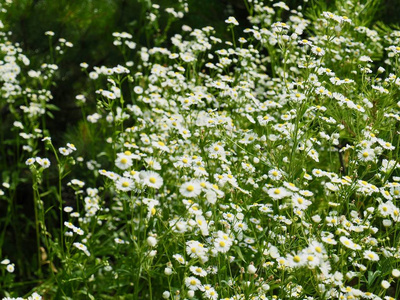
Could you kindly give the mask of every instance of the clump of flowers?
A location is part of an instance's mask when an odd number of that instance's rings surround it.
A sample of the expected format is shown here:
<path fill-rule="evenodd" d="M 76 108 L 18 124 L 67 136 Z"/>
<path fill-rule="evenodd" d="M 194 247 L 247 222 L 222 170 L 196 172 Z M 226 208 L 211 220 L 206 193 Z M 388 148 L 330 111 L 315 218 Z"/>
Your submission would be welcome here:
<path fill-rule="evenodd" d="M 58 166 L 59 183 L 58 198 L 61 226 L 57 239 L 48 235 L 38 242 L 54 253 L 46 264 L 50 270 L 57 263 L 53 278 L 75 282 L 54 288 L 54 292 L 67 293 L 73 288 L 82 289 L 93 297 L 130 295 L 135 299 L 394 299 L 400 296 L 398 281 L 400 258 L 399 235 L 400 210 L 399 141 L 398 133 L 400 82 L 398 77 L 399 31 L 384 32 L 369 28 L 356 16 L 370 7 L 360 8 L 354 0 L 337 4 L 336 10 L 305 19 L 302 9 L 292 10 L 283 2 L 265 3 L 247 1 L 252 26 L 240 33 L 238 21 L 232 16 L 225 21 L 232 34 L 232 40 L 224 41 L 216 37 L 214 27 L 195 29 L 184 26 L 181 34 L 172 35 L 169 48 L 158 46 L 138 48 L 133 36 L 126 32 L 114 33 L 114 43 L 124 55 L 134 51 L 136 64 L 129 62 L 115 67 L 98 66 L 89 71 L 89 77 L 103 87 L 93 93 L 98 105 L 85 119 L 90 132 L 97 135 L 104 151 L 87 159 L 90 177 L 68 181 L 76 199 L 69 204 L 62 198 L 61 181 L 76 162 L 81 163 L 86 159 L 73 159 L 76 147 L 69 143 L 56 151 L 49 140 L 56 163 L 32 154 L 25 162 L 33 171 L 38 163 L 44 169 Z M 158 7 L 153 5 L 145 17 L 153 23 L 158 18 Z M 169 8 L 165 11 L 173 18 L 180 18 L 187 7 L 182 1 L 181 13 Z M 76 97 L 84 109 L 86 97 Z M 39 192 L 36 198 L 40 213 L 42 209 Z"/>

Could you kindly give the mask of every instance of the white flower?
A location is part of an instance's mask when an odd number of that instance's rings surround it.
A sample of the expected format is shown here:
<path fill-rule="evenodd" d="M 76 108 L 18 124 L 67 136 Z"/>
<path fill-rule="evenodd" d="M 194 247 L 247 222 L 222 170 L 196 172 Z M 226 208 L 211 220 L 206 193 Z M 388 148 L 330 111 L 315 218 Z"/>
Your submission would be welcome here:
<path fill-rule="evenodd" d="M 201 288 L 202 286 L 200 280 L 199 280 L 195 277 L 192 276 L 185 278 L 185 284 L 189 290 L 195 291 Z"/>
<path fill-rule="evenodd" d="M 296 193 L 297 194 L 292 195 L 292 202 L 294 207 L 298 207 L 297 208 L 302 210 L 307 209 L 308 206 L 312 204 L 312 202 L 308 200 L 307 200 L 301 196 Z"/>
<path fill-rule="evenodd" d="M 67 143 L 67 147 L 72 150 L 75 151 L 77 150 L 74 144 L 70 143 Z"/>
<path fill-rule="evenodd" d="M 173 257 L 175 259 L 181 264 L 186 265 L 186 262 L 183 256 L 179 254 L 174 254 Z"/>
<path fill-rule="evenodd" d="M 115 184 L 116 184 L 116 188 L 121 191 L 130 191 L 134 189 L 135 185 L 133 180 L 129 178 L 123 177 L 119 177 L 121 178 L 118 178 Z"/>
<path fill-rule="evenodd" d="M 311 49 L 314 54 L 318 56 L 322 56 L 326 53 L 325 52 L 322 48 L 315 46 L 313 46 L 312 49 Z"/>
<path fill-rule="evenodd" d="M 185 197 L 192 198 L 197 196 L 200 195 L 201 191 L 201 186 L 199 182 L 197 181 L 190 181 L 181 185 L 180 189 L 179 190 L 181 194 Z"/>
<path fill-rule="evenodd" d="M 365 62 L 374 62 L 372 60 L 369 56 L 363 55 L 359 58 L 360 61 Z"/>
<path fill-rule="evenodd" d="M 390 287 L 390 283 L 388 281 L 384 280 L 382 280 L 381 284 L 382 288 L 387 289 Z"/>
<path fill-rule="evenodd" d="M 205 277 L 207 274 L 207 270 L 206 272 L 203 268 L 196 266 L 192 266 L 191 265 L 190 270 L 193 274 L 201 277 Z"/>
<path fill-rule="evenodd" d="M 99 76 L 97 72 L 93 71 L 89 73 L 89 78 L 93 80 L 97 79 Z"/>
<path fill-rule="evenodd" d="M 164 269 L 164 274 L 168 276 L 171 275 L 172 275 L 173 271 L 171 268 L 167 267 Z"/>
<path fill-rule="evenodd" d="M 250 274 L 255 274 L 257 272 L 257 268 L 252 264 L 250 264 L 247 269 L 247 272 Z"/>
<path fill-rule="evenodd" d="M 214 247 L 217 252 L 225 253 L 228 252 L 232 244 L 232 243 L 231 239 L 217 238 L 214 242 Z"/>
<path fill-rule="evenodd" d="M 194 297 L 195 293 L 195 291 L 193 290 L 189 290 L 187 293 L 188 298 L 190 299 Z"/>
<path fill-rule="evenodd" d="M 218 298 L 218 294 L 214 288 L 213 288 L 209 285 L 204 285 L 205 292 L 204 293 L 204 297 L 208 299 L 217 300 Z"/>
<path fill-rule="evenodd" d="M 186 251 L 189 256 L 193 258 L 198 257 L 200 258 L 201 257 L 205 255 L 207 250 L 202 243 L 192 240 L 187 242 L 186 243 Z"/>
<path fill-rule="evenodd" d="M 76 243 L 73 243 L 73 246 L 84 252 L 87 256 L 90 256 L 90 252 L 87 249 L 86 245 L 83 244 L 78 242 L 74 242 Z"/>
<path fill-rule="evenodd" d="M 296 268 L 296 267 L 300 267 L 306 264 L 307 262 L 306 258 L 304 255 L 300 254 L 296 254 L 294 255 L 288 254 L 286 258 L 289 265 L 289 267 Z"/>
<path fill-rule="evenodd" d="M 158 173 L 151 171 L 145 171 L 140 173 L 140 177 L 144 179 L 143 180 L 144 185 L 157 189 L 159 189 L 163 184 L 163 179 Z"/>
<path fill-rule="evenodd" d="M 185 62 L 189 62 L 188 63 L 196 60 L 196 59 L 195 55 L 189 52 L 184 52 L 186 53 L 180 53 L 180 54 L 181 59 Z"/>
<path fill-rule="evenodd" d="M 367 148 L 360 150 L 358 153 L 358 158 L 362 161 L 373 161 L 375 158 L 375 153 L 373 149 L 369 148 Z"/>
<path fill-rule="evenodd" d="M 139 95 L 143 93 L 143 88 L 140 86 L 136 86 L 134 87 L 134 91 L 136 94 L 140 94 Z"/>
<path fill-rule="evenodd" d="M 290 9 L 285 3 L 284 1 L 280 1 L 280 2 L 275 3 L 271 6 L 276 7 L 278 7 L 286 10 L 289 11 Z"/>
<path fill-rule="evenodd" d="M 275 169 L 273 169 L 268 172 L 268 176 L 273 180 L 280 180 L 282 178 L 282 174 L 279 170 Z"/>
<path fill-rule="evenodd" d="M 14 264 L 8 264 L 6 268 L 6 269 L 9 273 L 13 273 L 15 269 Z"/>
<path fill-rule="evenodd" d="M 161 170 L 161 168 L 162 168 L 160 163 L 153 157 L 148 157 L 143 160 L 148 164 L 148 167 L 154 170 Z"/>
<path fill-rule="evenodd" d="M 147 243 L 150 247 L 154 247 L 156 246 L 158 241 L 157 240 L 155 237 L 151 236 L 150 235 L 147 239 Z"/>
<path fill-rule="evenodd" d="M 71 153 L 72 153 L 72 150 L 64 147 L 60 147 L 59 150 L 59 151 L 62 155 L 67 156 Z"/>
<path fill-rule="evenodd" d="M 312 222 L 319 223 L 320 223 L 322 219 L 321 218 L 319 215 L 315 215 L 310 218 L 314 221 Z"/>
<path fill-rule="evenodd" d="M 365 250 L 363 254 L 364 254 L 364 258 L 372 261 L 377 261 L 379 260 L 379 256 L 374 252 L 369 250 Z"/>
<path fill-rule="evenodd" d="M 393 269 L 392 272 L 392 276 L 396 278 L 400 277 L 400 271 L 397 269 Z"/>
<path fill-rule="evenodd" d="M 50 162 L 49 159 L 45 158 L 41 158 L 37 157 L 36 160 L 40 166 L 41 166 L 45 169 L 49 167 L 50 166 Z"/>
<path fill-rule="evenodd" d="M 28 158 L 25 163 L 27 164 L 25 165 L 31 165 L 37 160 L 35 158 L 31 157 L 32 158 Z"/>
<path fill-rule="evenodd" d="M 124 170 L 129 168 L 133 165 L 132 158 L 129 156 L 124 154 L 124 153 L 120 153 L 117 155 L 117 159 L 115 161 L 115 165 L 120 169 Z"/>
<path fill-rule="evenodd" d="M 225 23 L 230 24 L 237 25 L 235 26 L 239 25 L 238 20 L 237 22 L 236 18 L 231 16 L 232 17 L 229 17 L 226 21 L 225 19 Z"/>
<path fill-rule="evenodd" d="M 354 250 L 360 250 L 361 248 L 361 246 L 355 243 L 351 240 L 345 237 L 346 236 L 341 236 L 340 239 L 339 239 L 342 244 L 348 248 Z"/>
<path fill-rule="evenodd" d="M 273 200 L 277 200 L 282 199 L 291 195 L 291 192 L 290 192 L 286 189 L 282 187 L 277 187 L 279 188 L 271 188 L 268 190 L 268 194 Z"/>
<path fill-rule="evenodd" d="M 38 293 L 34 292 L 31 296 L 26 299 L 28 300 L 41 300 L 42 298 Z"/>
<path fill-rule="evenodd" d="M 75 185 L 81 188 L 83 188 L 85 184 L 86 183 L 82 181 L 77 179 L 73 179 L 66 185 Z"/>

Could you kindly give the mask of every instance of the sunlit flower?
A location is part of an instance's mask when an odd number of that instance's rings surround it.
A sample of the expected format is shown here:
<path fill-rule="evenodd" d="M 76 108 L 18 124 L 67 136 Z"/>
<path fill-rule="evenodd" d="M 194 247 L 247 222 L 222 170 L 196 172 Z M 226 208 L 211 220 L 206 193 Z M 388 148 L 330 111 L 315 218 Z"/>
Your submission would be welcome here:
<path fill-rule="evenodd" d="M 190 181 L 188 182 L 184 182 L 186 183 L 182 184 L 179 190 L 181 194 L 185 197 L 192 198 L 197 196 L 200 195 L 201 191 L 201 187 L 198 181 Z"/>
<path fill-rule="evenodd" d="M 115 161 L 115 165 L 119 168 L 123 170 L 130 168 L 133 164 L 132 159 L 130 156 L 124 154 L 124 153 L 120 153 L 117 155 L 117 159 Z"/>
<path fill-rule="evenodd" d="M 192 273 L 197 276 L 203 277 L 207 276 L 207 271 L 202 268 L 198 266 L 192 266 L 189 268 Z"/>
<path fill-rule="evenodd" d="M 130 191 L 134 189 L 135 185 L 133 180 L 129 178 L 123 177 L 119 177 L 121 178 L 118 178 L 115 184 L 117 189 L 123 191 Z"/>
<path fill-rule="evenodd" d="M 282 199 L 291 195 L 291 194 L 289 191 L 282 187 L 278 187 L 276 188 L 271 188 L 268 190 L 268 194 L 273 200 L 277 200 Z"/>
<path fill-rule="evenodd" d="M 365 250 L 367 251 L 364 251 L 363 255 L 365 259 L 373 261 L 377 261 L 379 260 L 379 256 L 374 252 L 369 250 Z"/>
<path fill-rule="evenodd" d="M 144 185 L 157 189 L 159 189 L 163 184 L 163 179 L 158 173 L 151 171 L 144 171 L 140 173 L 140 177 L 142 178 Z"/>
<path fill-rule="evenodd" d="M 200 280 L 199 280 L 195 277 L 192 276 L 185 278 L 185 284 L 188 289 L 194 291 L 199 290 L 202 286 Z"/>

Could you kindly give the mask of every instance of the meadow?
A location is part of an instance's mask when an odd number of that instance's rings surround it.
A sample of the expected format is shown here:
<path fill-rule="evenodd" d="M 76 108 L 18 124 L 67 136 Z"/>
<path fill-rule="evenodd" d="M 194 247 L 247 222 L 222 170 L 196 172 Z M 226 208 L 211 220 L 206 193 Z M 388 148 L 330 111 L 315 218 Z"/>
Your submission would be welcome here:
<path fill-rule="evenodd" d="M 304 0 L 304 6 L 289 7 L 288 2 L 243 0 L 247 14 L 245 27 L 234 14 L 225 19 L 222 33 L 211 26 L 193 28 L 182 21 L 186 15 L 194 13 L 187 1 L 181 0 L 170 6 L 139 0 L 142 19 L 136 26 L 140 35 L 125 31 L 112 32 L 110 46 L 120 54 L 115 65 L 92 65 L 83 61 L 77 67 L 64 64 L 74 47 L 74 41 L 49 29 L 41 34 L 47 48 L 43 61 L 28 56 L 3 20 L 16 3 L 9 0 L 0 3 L 0 294 L 3 300 L 18 299 L 219 299 L 228 300 L 251 299 L 400 299 L 400 173 L 399 169 L 400 93 L 399 61 L 400 49 L 400 28 L 374 20 L 380 1 L 339 1 L 327 4 Z M 79 68 L 86 80 L 63 88 L 67 90 L 78 86 L 82 90 L 71 99 L 55 98 L 52 91 L 73 68 Z M 52 124 L 66 115 L 57 103 L 64 102 L 74 109 L 74 123 L 58 130 Z"/>

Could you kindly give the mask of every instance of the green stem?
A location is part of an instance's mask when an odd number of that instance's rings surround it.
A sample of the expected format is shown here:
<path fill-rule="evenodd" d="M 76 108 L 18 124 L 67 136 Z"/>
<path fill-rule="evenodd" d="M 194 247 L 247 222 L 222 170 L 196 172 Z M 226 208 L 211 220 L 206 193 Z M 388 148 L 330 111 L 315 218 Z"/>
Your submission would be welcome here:
<path fill-rule="evenodd" d="M 37 250 L 38 274 L 39 278 L 42 278 L 41 260 L 40 241 L 40 236 L 39 225 L 40 227 L 39 220 L 39 216 L 38 212 L 39 200 L 37 194 L 38 185 L 37 178 L 37 171 L 35 168 L 33 171 L 32 190 L 33 188 L 34 204 L 35 224 Z"/>

